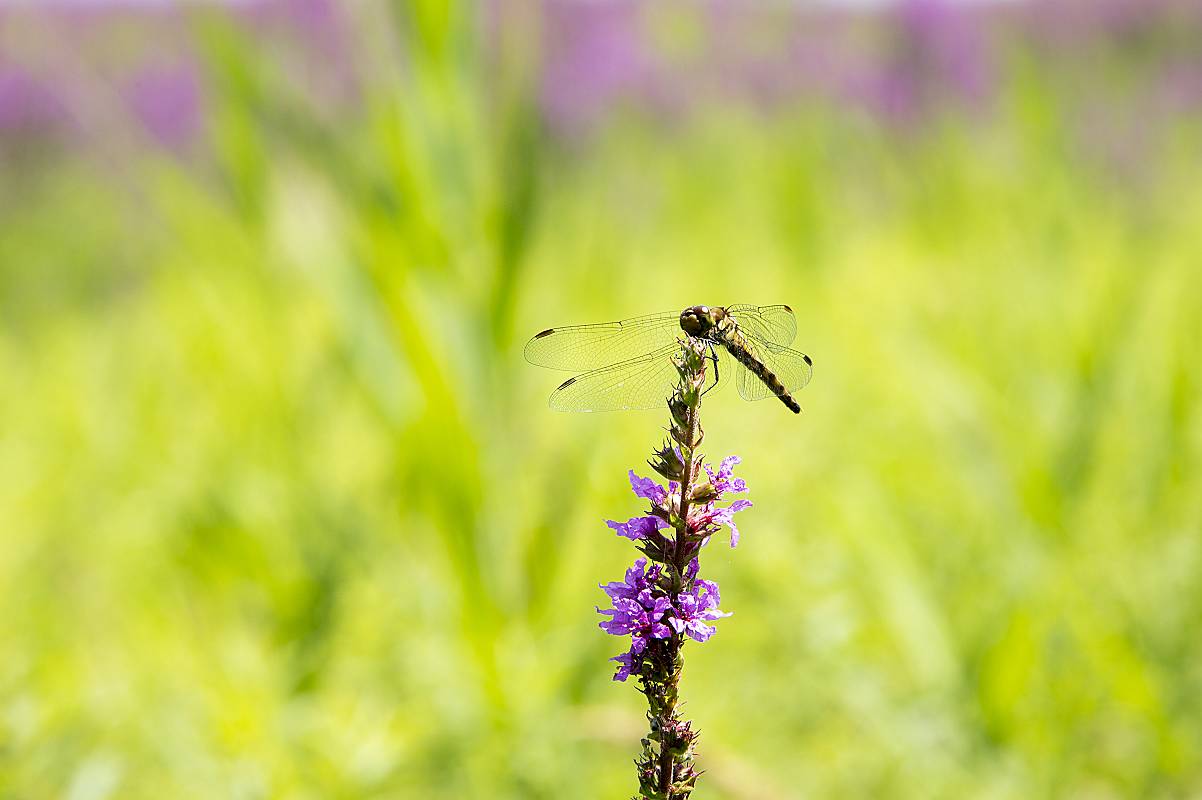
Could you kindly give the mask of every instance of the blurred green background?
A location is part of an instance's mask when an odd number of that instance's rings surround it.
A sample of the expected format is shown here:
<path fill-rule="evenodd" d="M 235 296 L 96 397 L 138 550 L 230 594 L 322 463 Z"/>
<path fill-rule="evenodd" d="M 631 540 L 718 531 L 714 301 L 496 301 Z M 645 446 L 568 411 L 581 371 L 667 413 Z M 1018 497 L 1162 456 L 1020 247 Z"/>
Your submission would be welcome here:
<path fill-rule="evenodd" d="M 639 510 L 624 477 L 661 437 L 662 412 L 560 416 L 545 401 L 562 376 L 526 365 L 520 347 L 537 329 L 711 303 L 790 303 L 816 369 L 799 417 L 725 389 L 704 404 L 709 455 L 741 454 L 755 507 L 741 516 L 741 547 L 710 544 L 704 563 L 733 615 L 709 644 L 686 648 L 685 709 L 701 730 L 702 798 L 1181 798 L 1202 796 L 1202 411 L 1197 370 L 1202 344 L 1202 13 L 1189 1 L 961 5 L 930 1 L 872 7 L 606 2 L 285 2 L 237 4 L 106 3 L 0 7 L 0 795 L 16 798 L 613 798 L 630 796 L 644 701 L 609 676 L 621 643 L 597 630 L 598 583 L 618 578 L 634 552 L 602 523 Z"/>

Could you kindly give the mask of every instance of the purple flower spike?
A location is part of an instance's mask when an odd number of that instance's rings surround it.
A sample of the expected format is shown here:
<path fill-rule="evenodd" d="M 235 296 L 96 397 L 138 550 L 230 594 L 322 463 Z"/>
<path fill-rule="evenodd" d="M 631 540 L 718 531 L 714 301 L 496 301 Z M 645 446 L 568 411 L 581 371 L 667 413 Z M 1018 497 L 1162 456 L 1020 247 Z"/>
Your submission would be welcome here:
<path fill-rule="evenodd" d="M 717 583 L 699 579 L 691 592 L 678 594 L 673 616 L 668 621 L 678 634 L 685 634 L 699 642 L 707 641 L 716 631 L 716 627 L 704 623 L 732 615 L 719 611 L 720 596 Z"/>
<path fill-rule="evenodd" d="M 644 516 L 630 519 L 626 523 L 609 520 L 605 523 L 620 536 L 635 541 L 646 538 L 659 529 L 668 527 L 667 523 L 657 517 L 651 516 Z"/>
<path fill-rule="evenodd" d="M 620 536 L 632 540 L 644 558 L 638 558 L 619 581 L 600 584 L 612 607 L 596 609 L 603 618 L 598 627 L 611 635 L 629 637 L 627 650 L 609 659 L 618 665 L 612 679 L 623 683 L 634 676 L 647 700 L 651 733 L 642 739 L 643 751 L 636 763 L 640 797 L 682 798 L 689 795 L 700 773 L 693 768 L 697 734 L 680 714 L 677 705 L 684 647 L 688 641 L 705 642 L 716 633 L 715 621 L 731 614 L 721 611 L 718 584 L 700 578 L 699 552 L 723 526 L 730 527 L 732 548 L 740 537 L 733 515 L 753 504 L 747 500 L 730 501 L 726 494 L 747 492 L 749 486 L 733 472 L 742 459 L 731 454 L 715 465 L 705 463 L 698 450 L 704 437 L 698 414 L 713 342 L 691 335 L 680 340 L 680 352 L 670 360 L 681 380 L 666 401 L 672 417 L 663 444 L 652 451 L 648 464 L 667 484 L 627 471 L 633 493 L 651 504 L 649 510 L 624 522 L 608 520 L 606 524 Z M 527 350 L 540 353 L 539 339 L 556 331 L 550 330 L 536 336 Z"/>

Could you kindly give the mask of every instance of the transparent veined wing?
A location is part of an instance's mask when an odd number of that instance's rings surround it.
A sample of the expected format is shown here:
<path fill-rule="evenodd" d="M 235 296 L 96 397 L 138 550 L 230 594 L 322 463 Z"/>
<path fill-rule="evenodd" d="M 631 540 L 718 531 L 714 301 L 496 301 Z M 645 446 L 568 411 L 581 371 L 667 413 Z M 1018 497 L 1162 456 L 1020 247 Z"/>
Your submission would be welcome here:
<path fill-rule="evenodd" d="M 805 387 L 812 377 L 812 361 L 808 355 L 766 341 L 749 331 L 744 331 L 744 339 L 748 352 L 761 362 L 777 377 L 790 393 L 795 392 Z M 739 364 L 736 382 L 740 396 L 749 401 L 756 401 L 775 396 L 774 392 L 761 380 L 748 369 Z"/>
<path fill-rule="evenodd" d="M 747 304 L 737 304 L 726 308 L 729 313 L 734 316 L 737 325 L 744 330 L 772 344 L 785 347 L 792 343 L 796 334 L 796 321 L 792 309 L 787 305 L 756 306 Z"/>
<path fill-rule="evenodd" d="M 637 358 L 674 342 L 683 335 L 679 322 L 680 312 L 664 312 L 613 322 L 552 328 L 540 332 L 525 345 L 524 356 L 530 363 L 548 368 L 572 371 L 586 371 Z"/>
<path fill-rule="evenodd" d="M 586 412 L 645 409 L 663 406 L 680 381 L 672 358 L 680 351 L 678 345 L 671 344 L 637 358 L 617 363 L 579 375 L 565 382 L 552 393 L 548 404 L 554 410 Z M 706 374 L 707 388 L 713 388 L 715 380 L 712 368 Z"/>

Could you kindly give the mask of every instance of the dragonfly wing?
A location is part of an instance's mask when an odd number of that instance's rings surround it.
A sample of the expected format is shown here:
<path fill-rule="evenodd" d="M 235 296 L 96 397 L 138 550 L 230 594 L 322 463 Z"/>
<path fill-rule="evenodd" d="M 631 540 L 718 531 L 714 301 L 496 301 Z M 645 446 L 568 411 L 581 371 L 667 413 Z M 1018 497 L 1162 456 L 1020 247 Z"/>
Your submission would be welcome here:
<path fill-rule="evenodd" d="M 773 345 L 746 331 L 745 342 L 748 352 L 765 365 L 781 382 L 789 392 L 794 392 L 806 387 L 812 376 L 812 362 L 809 356 L 789 348 Z M 774 392 L 761 380 L 748 369 L 740 365 L 738 369 L 736 382 L 740 396 L 749 401 L 756 401 L 775 396 Z"/>
<path fill-rule="evenodd" d="M 746 304 L 737 304 L 727 308 L 728 312 L 734 316 L 736 324 L 744 330 L 759 337 L 767 342 L 780 346 L 786 347 L 792 343 L 796 334 L 796 320 L 792 309 L 786 305 L 757 306 Z"/>
<path fill-rule="evenodd" d="M 637 358 L 672 343 L 683 335 L 679 322 L 679 312 L 666 312 L 613 322 L 552 328 L 539 333 L 525 345 L 524 356 L 530 363 L 548 368 L 575 371 L 593 370 Z"/>
<path fill-rule="evenodd" d="M 679 349 L 672 343 L 643 356 L 591 371 L 570 379 L 555 390 L 550 397 L 549 406 L 555 410 L 584 412 L 626 410 L 653 408 L 664 404 L 679 380 L 672 358 Z"/>

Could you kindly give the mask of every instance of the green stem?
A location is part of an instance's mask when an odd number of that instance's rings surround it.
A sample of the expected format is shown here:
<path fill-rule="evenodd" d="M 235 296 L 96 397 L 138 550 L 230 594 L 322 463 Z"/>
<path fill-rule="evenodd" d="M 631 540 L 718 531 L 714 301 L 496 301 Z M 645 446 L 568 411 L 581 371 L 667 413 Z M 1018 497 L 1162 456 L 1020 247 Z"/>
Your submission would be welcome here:
<path fill-rule="evenodd" d="M 689 444 L 681 446 L 685 468 L 680 484 L 680 497 L 673 552 L 672 597 L 685 590 L 683 578 L 687 565 L 688 516 L 695 458 L 693 443 L 696 439 L 700 402 L 699 395 L 696 404 L 689 406 L 687 436 Z M 660 716 L 660 790 L 665 798 L 673 800 L 674 760 L 668 740 L 667 733 L 675 718 L 681 667 L 680 651 L 683 643 L 678 633 L 674 632 L 668 641 L 667 658 L 671 669 L 664 685 L 663 704 Z"/>
<path fill-rule="evenodd" d="M 650 641 L 641 674 L 642 690 L 648 700 L 648 716 L 651 732 L 643 741 L 643 755 L 639 762 L 640 796 L 648 800 L 687 800 L 697 777 L 692 768 L 692 749 L 695 738 L 688 723 L 679 719 L 677 713 L 679 686 L 683 669 L 682 651 L 684 638 L 673 630 L 668 637 Z M 674 509 L 674 536 L 661 538 L 644 552 L 663 565 L 666 583 L 660 583 L 673 600 L 686 590 L 685 576 L 693 547 L 688 522 L 698 460 L 696 448 L 702 433 L 699 419 L 700 397 L 706 366 L 703 354 L 692 341 L 684 341 L 677 364 L 681 381 L 668 403 L 672 416 L 670 438 L 652 464 L 661 475 L 679 482 L 679 498 Z M 679 449 L 679 460 L 673 451 L 673 441 Z"/>

